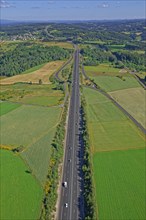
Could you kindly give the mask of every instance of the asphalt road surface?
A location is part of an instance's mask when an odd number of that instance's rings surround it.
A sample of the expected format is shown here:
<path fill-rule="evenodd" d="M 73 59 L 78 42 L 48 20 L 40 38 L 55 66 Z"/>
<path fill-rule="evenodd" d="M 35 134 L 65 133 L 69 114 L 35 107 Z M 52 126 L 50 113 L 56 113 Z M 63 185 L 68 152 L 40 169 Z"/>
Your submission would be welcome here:
<path fill-rule="evenodd" d="M 69 114 L 67 131 L 66 146 L 65 154 L 64 158 L 63 173 L 62 182 L 67 182 L 67 187 L 61 186 L 60 198 L 58 210 L 57 220 L 75 220 L 82 219 L 83 215 L 82 190 L 81 177 L 81 173 L 80 168 L 81 170 L 80 155 L 79 133 L 80 119 L 80 107 L 79 84 L 79 53 L 78 48 L 75 52 L 74 57 L 74 67 L 73 74 L 72 87 L 70 103 Z M 65 206 L 66 202 L 68 207 Z"/>

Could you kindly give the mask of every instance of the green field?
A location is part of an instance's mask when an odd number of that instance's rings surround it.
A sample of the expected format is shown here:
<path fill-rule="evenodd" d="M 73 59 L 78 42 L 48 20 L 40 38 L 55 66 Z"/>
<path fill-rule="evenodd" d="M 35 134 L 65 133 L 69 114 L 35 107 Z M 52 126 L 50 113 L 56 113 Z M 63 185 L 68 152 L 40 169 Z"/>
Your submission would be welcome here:
<path fill-rule="evenodd" d="M 53 106 L 57 105 L 62 104 L 63 98 L 63 96 L 59 95 L 61 96 L 34 96 L 26 97 L 21 100 L 23 104 L 24 103 L 27 104 L 31 104 L 45 106 Z"/>
<path fill-rule="evenodd" d="M 23 152 L 21 153 L 24 159 L 25 158 L 33 173 L 42 184 L 45 180 L 47 172 L 50 154 L 51 142 L 53 138 L 55 131 L 56 126 L 59 121 L 60 111 L 61 113 L 61 108 L 51 108 L 31 106 L 26 106 L 24 105 L 13 111 L 10 112 L 6 115 L 1 116 L 0 120 L 1 126 L 1 145 L 11 146 L 12 148 L 17 147 L 23 146 Z"/>
<path fill-rule="evenodd" d="M 84 94 L 86 98 L 87 104 L 88 124 L 89 130 L 89 134 L 91 137 L 91 148 L 93 152 L 101 151 L 102 150 L 106 151 L 111 150 L 118 150 L 127 148 L 131 148 L 144 147 L 145 143 L 144 142 L 144 137 L 141 136 L 141 134 L 133 123 L 107 98 L 96 91 L 86 88 L 84 88 Z"/>
<path fill-rule="evenodd" d="M 19 107 L 20 105 L 19 104 L 4 102 L 0 102 L 0 116 L 5 114 Z"/>
<path fill-rule="evenodd" d="M 118 90 L 130 88 L 140 87 L 140 85 L 136 80 L 134 77 L 126 77 L 126 76 L 122 79 L 118 77 L 108 76 L 99 76 L 97 77 L 92 77 L 97 84 L 99 86 L 103 89 L 108 92 Z"/>
<path fill-rule="evenodd" d="M 43 106 L 55 106 L 63 103 L 63 100 L 64 96 L 63 92 L 59 90 L 55 90 L 54 86 L 52 85 L 36 85 L 34 84 L 32 85 L 24 83 L 16 83 L 18 84 L 10 85 L 1 85 L 0 90 L 0 98 L 1 100 L 5 100 L 27 104 L 31 104 Z"/>
<path fill-rule="evenodd" d="M 107 219 L 108 220 L 130 220 L 145 219 L 144 206 L 144 170 L 144 151 L 145 143 L 144 136 L 132 122 L 107 98 L 98 92 L 88 88 L 83 88 L 83 93 L 85 96 L 87 105 L 86 105 L 88 124 L 88 129 L 90 142 L 91 156 L 93 164 L 93 169 L 94 181 L 96 192 L 96 198 L 98 210 L 99 220 Z"/>
<path fill-rule="evenodd" d="M 115 76 L 120 75 L 119 73 L 121 69 L 115 68 L 111 66 L 108 64 L 100 64 L 97 66 L 86 66 L 84 67 L 85 71 L 89 77 L 94 77 L 100 75 L 107 76 L 105 75 Z"/>
<path fill-rule="evenodd" d="M 140 87 L 140 85 L 134 77 L 127 72 L 127 70 L 115 68 L 111 66 L 108 64 L 101 64 L 97 66 L 85 66 L 85 71 L 87 75 L 88 76 L 95 81 L 95 83 L 107 92 L 112 91 L 124 89 L 131 88 Z"/>
<path fill-rule="evenodd" d="M 146 92 L 142 87 L 140 88 L 134 88 L 122 90 L 111 92 L 110 95 L 125 109 L 145 128 L 146 128 L 146 113 L 145 102 Z"/>
<path fill-rule="evenodd" d="M 0 219 L 5 220 L 25 220 L 31 220 L 38 219 L 40 212 L 41 202 L 43 194 L 43 190 L 42 189 L 33 176 L 29 173 L 26 172 L 30 168 L 24 163 L 20 157 L 16 155 L 9 151 L 4 150 L 0 150 L 1 162 L 1 167 L 0 171 L 1 177 L 1 195 L 0 204 L 1 210 L 0 215 Z"/>
<path fill-rule="evenodd" d="M 146 191 L 145 190 L 146 181 L 145 178 L 145 153 L 146 153 L 144 149 L 139 149 L 137 150 L 114 151 L 112 152 L 103 152 L 94 154 L 93 158 L 94 174 L 94 178 L 96 186 L 96 194 L 99 220 L 144 220 L 146 219 L 145 204 Z"/>

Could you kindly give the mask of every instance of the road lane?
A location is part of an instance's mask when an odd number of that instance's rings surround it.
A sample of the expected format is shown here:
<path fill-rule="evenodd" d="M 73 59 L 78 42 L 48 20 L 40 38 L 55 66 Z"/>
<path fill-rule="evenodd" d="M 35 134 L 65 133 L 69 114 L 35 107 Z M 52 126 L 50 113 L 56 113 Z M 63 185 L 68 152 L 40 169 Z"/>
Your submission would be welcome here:
<path fill-rule="evenodd" d="M 57 220 L 76 220 L 81 219 L 80 215 L 79 204 L 80 185 L 79 178 L 80 180 L 79 173 L 79 168 L 80 170 L 79 163 L 78 153 L 79 149 L 79 114 L 80 108 L 79 87 L 79 52 L 77 49 L 74 56 L 74 67 L 73 74 L 72 87 L 70 103 L 69 114 L 67 131 L 66 146 L 64 162 L 63 171 L 63 179 L 62 177 L 63 182 L 66 181 L 68 185 L 67 188 L 63 187 L 61 187 L 61 192 L 59 205 L 58 210 L 59 208 L 58 213 Z M 66 208 L 64 203 L 68 203 L 68 207 Z"/>

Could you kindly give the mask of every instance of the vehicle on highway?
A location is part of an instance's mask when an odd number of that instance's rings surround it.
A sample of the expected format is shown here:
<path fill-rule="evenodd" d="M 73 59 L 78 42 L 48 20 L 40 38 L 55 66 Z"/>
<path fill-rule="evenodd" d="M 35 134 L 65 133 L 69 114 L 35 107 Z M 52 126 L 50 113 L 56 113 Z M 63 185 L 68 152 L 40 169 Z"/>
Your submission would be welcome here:
<path fill-rule="evenodd" d="M 71 159 L 68 159 L 69 162 L 71 162 Z"/>
<path fill-rule="evenodd" d="M 65 203 L 65 207 L 68 208 L 68 203 Z"/>
<path fill-rule="evenodd" d="M 64 187 L 67 187 L 67 183 L 66 180 L 63 184 Z"/>

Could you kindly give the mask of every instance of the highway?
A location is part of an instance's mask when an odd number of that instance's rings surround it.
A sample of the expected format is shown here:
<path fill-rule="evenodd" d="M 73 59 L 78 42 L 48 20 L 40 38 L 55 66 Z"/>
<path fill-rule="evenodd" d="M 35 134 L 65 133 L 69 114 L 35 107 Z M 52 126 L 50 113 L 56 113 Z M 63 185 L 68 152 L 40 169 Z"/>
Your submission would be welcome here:
<path fill-rule="evenodd" d="M 83 219 L 82 198 L 83 193 L 82 192 L 81 173 L 80 150 L 79 137 L 80 115 L 80 107 L 79 84 L 79 52 L 77 48 L 74 55 L 74 66 L 72 84 L 70 103 L 67 129 L 66 146 L 64 158 L 64 163 L 63 168 L 62 183 L 67 181 L 67 187 L 61 186 L 60 197 L 59 205 L 57 213 L 57 220 L 74 220 Z M 68 207 L 65 206 L 66 202 Z"/>

